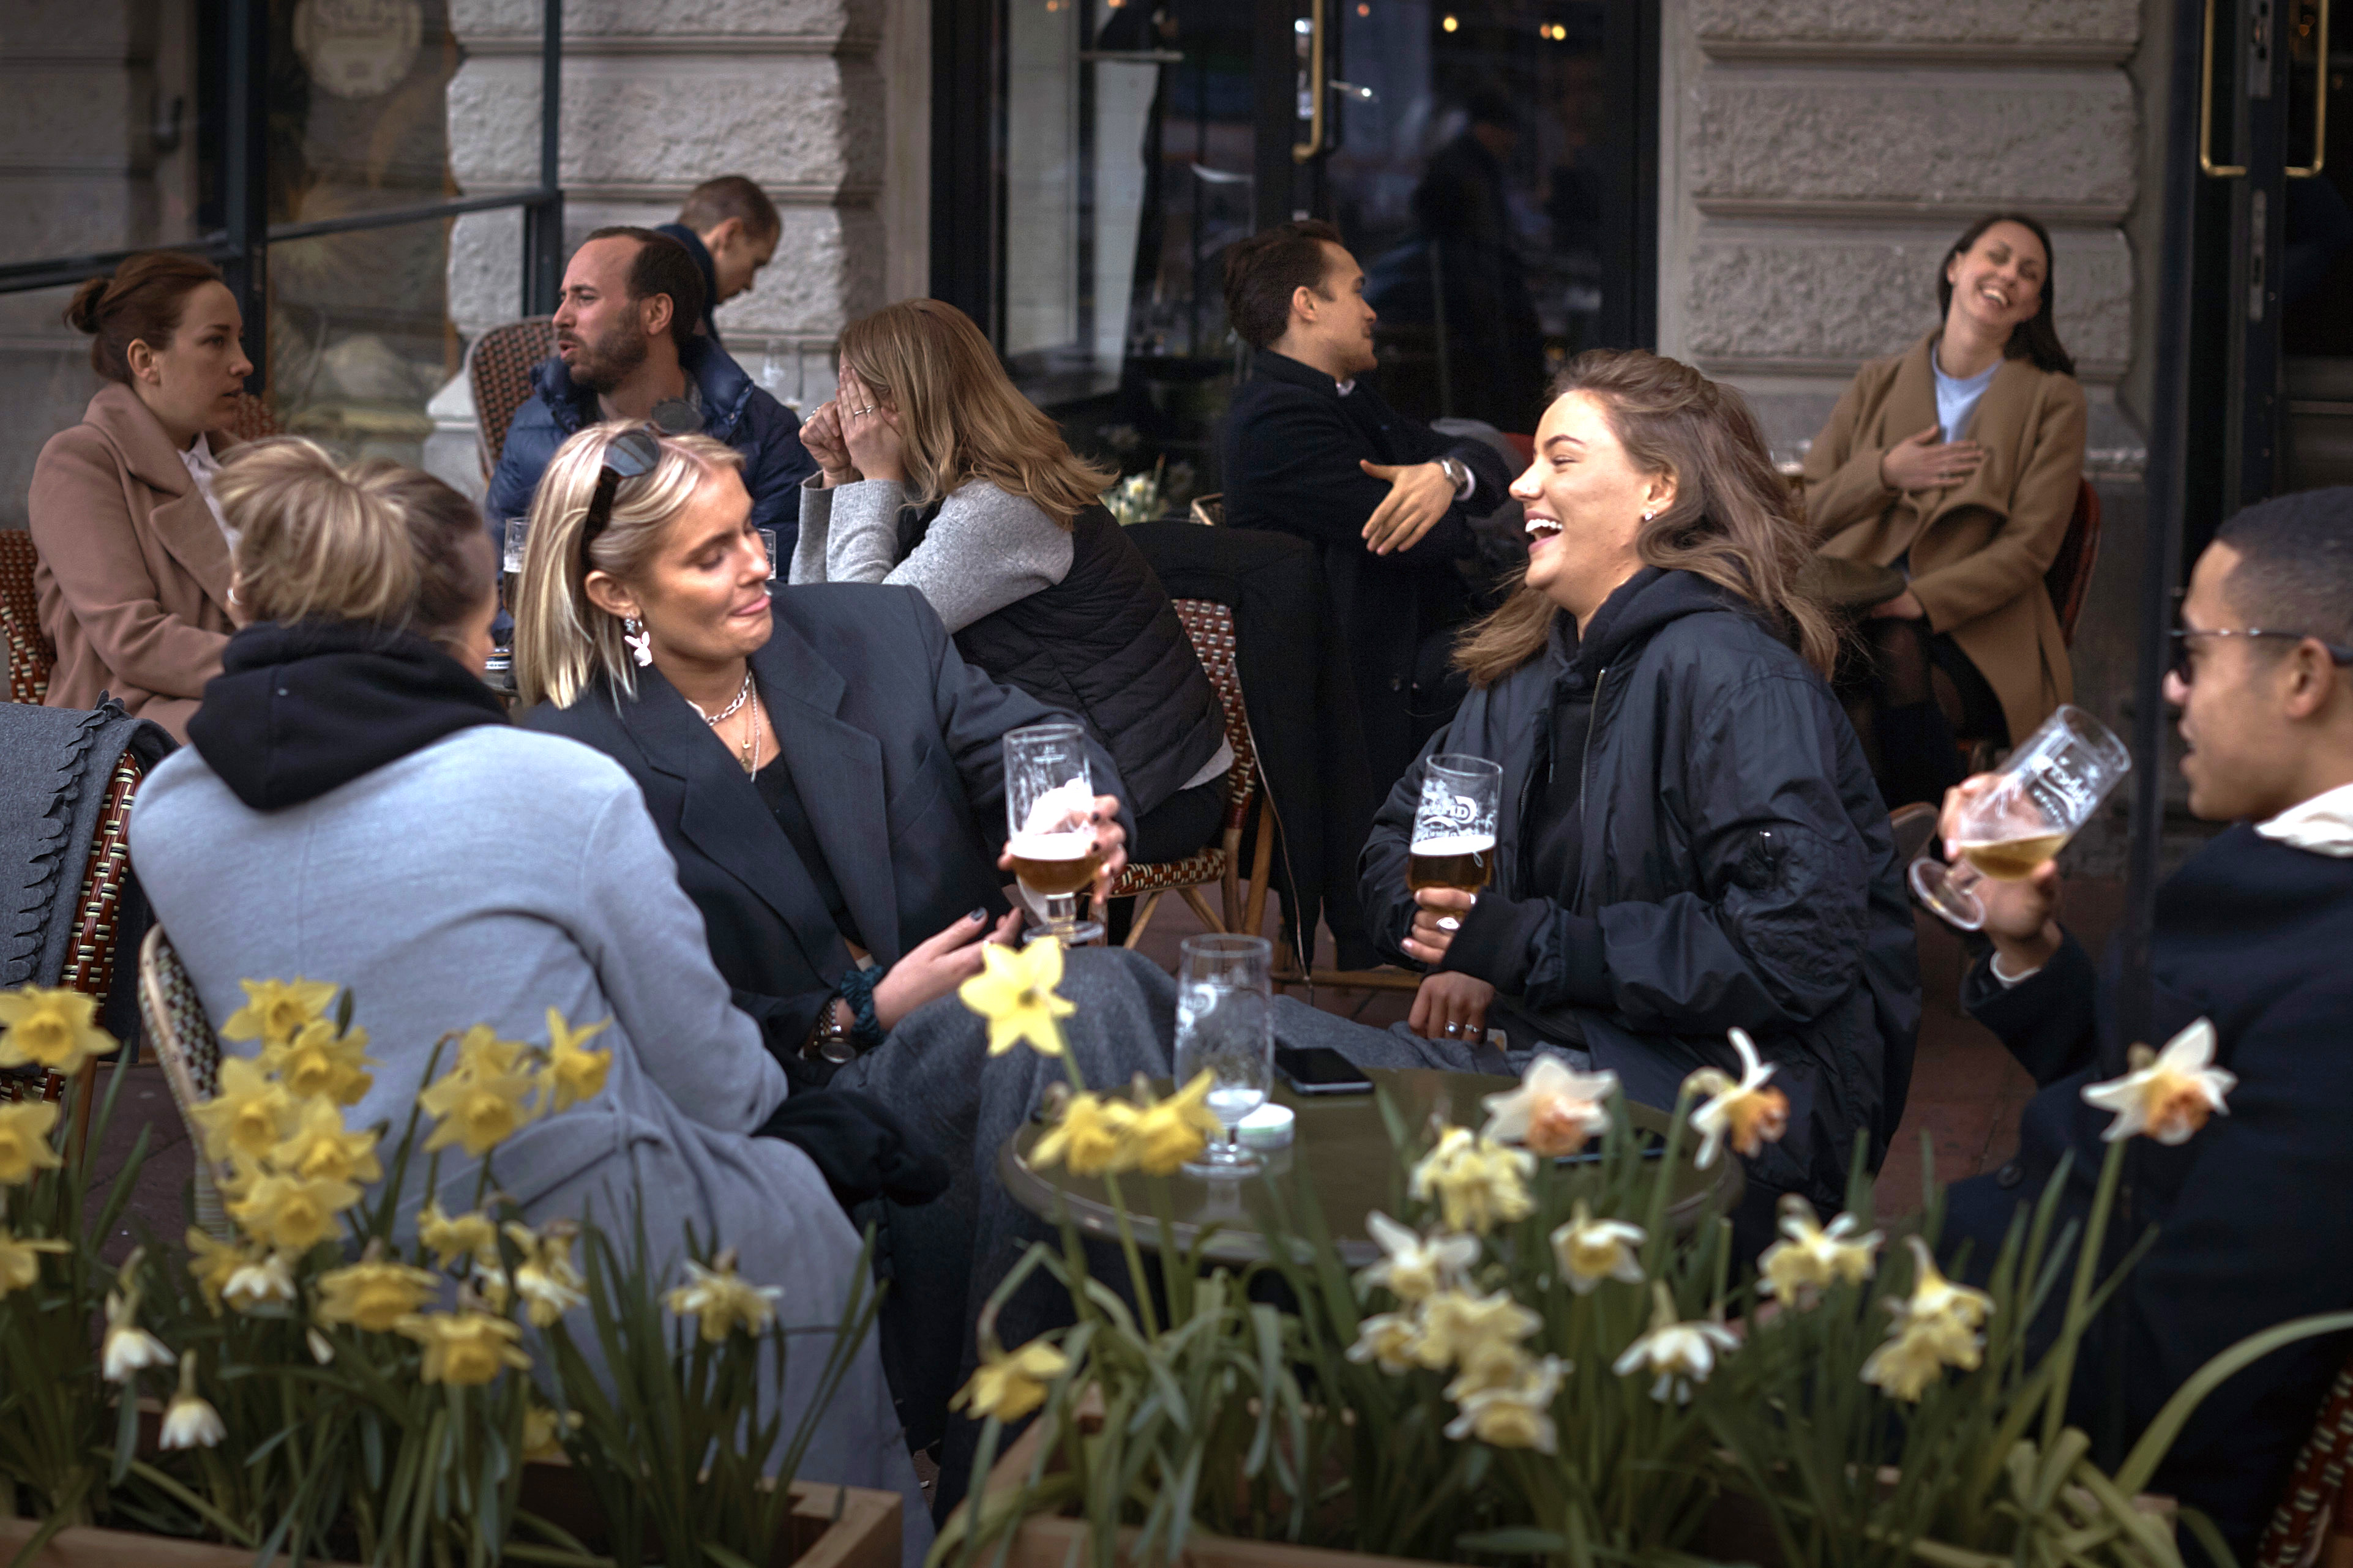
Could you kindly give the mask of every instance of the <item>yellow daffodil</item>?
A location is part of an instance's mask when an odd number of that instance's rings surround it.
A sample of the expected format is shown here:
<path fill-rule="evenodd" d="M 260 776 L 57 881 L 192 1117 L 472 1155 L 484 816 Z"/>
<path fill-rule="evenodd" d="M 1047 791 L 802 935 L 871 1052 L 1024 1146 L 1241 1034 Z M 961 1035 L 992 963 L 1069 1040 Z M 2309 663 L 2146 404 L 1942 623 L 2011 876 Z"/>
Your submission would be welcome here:
<path fill-rule="evenodd" d="M 610 1026 L 609 1017 L 576 1030 L 570 1027 L 558 1010 L 550 1007 L 546 1015 L 550 1041 L 550 1061 L 547 1075 L 553 1086 L 553 1109 L 558 1112 L 597 1096 L 604 1087 L 611 1062 L 611 1050 L 593 1051 L 585 1048 L 585 1043 Z"/>
<path fill-rule="evenodd" d="M 428 1152 L 459 1142 L 469 1155 L 478 1159 L 518 1131 L 534 1114 L 531 1103 L 537 1089 L 537 1075 L 522 1065 L 522 1045 L 499 1039 L 486 1025 L 472 1027 L 461 1044 L 457 1067 L 419 1094 L 419 1105 L 438 1122 L 424 1147 Z"/>
<path fill-rule="evenodd" d="M 563 1457 L 562 1437 L 565 1433 L 577 1430 L 585 1422 L 579 1412 L 559 1413 L 549 1407 L 533 1404 L 526 1408 L 522 1444 L 526 1459 L 553 1460 Z"/>
<path fill-rule="evenodd" d="M 1447 1229 L 1484 1234 L 1496 1225 L 1522 1220 L 1534 1211 L 1525 1183 L 1535 1165 L 1532 1155 L 1473 1134 L 1468 1128 L 1457 1127 L 1447 1129 L 1435 1147 L 1412 1169 L 1409 1194 L 1418 1201 L 1438 1200 Z"/>
<path fill-rule="evenodd" d="M 430 1272 L 395 1262 L 364 1261 L 322 1274 L 318 1280 L 320 1295 L 315 1315 L 322 1323 L 352 1325 L 371 1332 L 391 1332 L 403 1319 L 415 1314 L 437 1292 L 440 1281 Z"/>
<path fill-rule="evenodd" d="M 555 1222 L 541 1233 L 511 1222 L 504 1229 L 521 1251 L 522 1259 L 514 1272 L 513 1288 L 525 1302 L 527 1317 L 533 1326 L 546 1329 L 570 1310 L 587 1302 L 585 1281 L 573 1266 L 571 1249 L 577 1227 L 568 1222 Z"/>
<path fill-rule="evenodd" d="M 1872 1276 L 1883 1234 L 1878 1231 L 1853 1237 L 1861 1222 L 1848 1213 L 1836 1216 L 1826 1228 L 1820 1225 L 1811 1206 L 1800 1196 L 1789 1194 L 1783 1198 L 1780 1227 L 1786 1238 L 1767 1248 L 1758 1259 L 1762 1292 L 1794 1307 L 1810 1306 L 1833 1282 L 1858 1283 Z"/>
<path fill-rule="evenodd" d="M 1862 1380 L 1883 1389 L 1891 1398 L 1908 1403 L 1917 1403 L 1929 1386 L 1940 1380 L 1947 1364 L 1936 1333 L 1922 1331 L 1905 1332 L 1898 1329 L 1886 1342 L 1875 1348 L 1861 1368 Z"/>
<path fill-rule="evenodd" d="M 59 1109 L 56 1101 L 30 1100 L 0 1105 L 0 1186 L 26 1184 L 38 1171 L 61 1168 L 61 1157 L 48 1138 L 58 1119 Z"/>
<path fill-rule="evenodd" d="M 168 1349 L 136 1322 L 140 1293 L 135 1282 L 144 1248 L 136 1247 L 117 1271 L 117 1288 L 107 1292 L 104 1304 L 107 1326 L 101 1347 L 101 1373 L 106 1382 L 127 1383 L 141 1370 L 173 1364 L 174 1359 Z"/>
<path fill-rule="evenodd" d="M 1375 1363 L 1384 1371 L 1398 1374 L 1410 1370 L 1415 1363 L 1413 1352 L 1420 1337 L 1420 1329 L 1413 1318 L 1400 1313 L 1385 1313 L 1366 1317 L 1360 1321 L 1358 1337 L 1345 1352 L 1347 1359 L 1357 1363 Z"/>
<path fill-rule="evenodd" d="M 1776 1068 L 1761 1061 L 1748 1034 L 1736 1026 L 1728 1034 L 1742 1064 L 1742 1076 L 1736 1083 L 1717 1068 L 1702 1068 L 1685 1080 L 1686 1092 L 1702 1091 L 1710 1096 L 1691 1115 L 1690 1125 L 1704 1137 L 1695 1163 L 1700 1169 L 1711 1166 L 1726 1142 L 1743 1157 L 1755 1157 L 1767 1142 L 1778 1142 L 1787 1130 L 1788 1107 L 1786 1095 L 1767 1084 Z"/>
<path fill-rule="evenodd" d="M 528 1369 L 531 1358 L 519 1346 L 521 1328 L 507 1319 L 475 1310 L 461 1310 L 452 1313 L 409 1314 L 396 1321 L 394 1329 L 425 1347 L 419 1376 L 424 1383 L 467 1386 L 485 1384 L 495 1379 L 503 1368 Z"/>
<path fill-rule="evenodd" d="M 299 1110 L 295 1131 L 269 1157 L 275 1169 L 306 1178 L 343 1182 L 372 1183 L 382 1179 L 383 1172 L 375 1149 L 379 1135 L 375 1131 L 346 1131 L 342 1112 L 333 1100 L 322 1097 L 307 1100 Z"/>
<path fill-rule="evenodd" d="M 292 1254 L 304 1253 L 332 1234 L 336 1215 L 360 1201 L 362 1190 L 351 1182 L 305 1178 L 271 1173 L 251 1180 L 241 1197 L 228 1205 L 230 1215 L 249 1237 Z"/>
<path fill-rule="evenodd" d="M 373 1065 L 364 1055 L 368 1037 L 364 1029 L 355 1027 L 340 1037 L 329 1020 L 315 1019 L 301 1026 L 289 1042 L 266 1047 L 260 1059 L 298 1099 L 322 1097 L 343 1105 L 357 1104 L 373 1086 L 372 1076 L 364 1069 Z"/>
<path fill-rule="evenodd" d="M 2086 1102 L 2116 1116 L 2102 1135 L 2111 1142 L 2142 1133 L 2165 1145 L 2180 1145 L 2204 1125 L 2211 1114 L 2227 1114 L 2225 1097 L 2238 1083 L 2233 1072 L 2211 1066 L 2217 1037 L 2211 1023 L 2202 1017 L 2179 1033 L 2152 1058 L 2145 1047 L 2133 1047 L 2131 1070 L 2124 1078 L 2084 1087 L 2080 1093 Z"/>
<path fill-rule="evenodd" d="M 217 1314 L 224 1289 L 248 1257 L 246 1247 L 217 1239 L 199 1226 L 188 1226 L 184 1238 L 189 1253 L 188 1268 L 208 1307 Z"/>
<path fill-rule="evenodd" d="M 1590 1294 L 1605 1278 L 1639 1285 L 1645 1279 L 1638 1253 L 1647 1239 L 1642 1228 L 1619 1220 L 1593 1220 L 1586 1199 L 1576 1200 L 1569 1221 L 1551 1232 L 1550 1240 L 1561 1278 L 1579 1295 Z"/>
<path fill-rule="evenodd" d="M 1059 1121 L 1039 1139 L 1030 1152 L 1029 1163 L 1040 1169 L 1060 1163 L 1075 1176 L 1093 1176 L 1133 1169 L 1141 1152 L 1134 1136 L 1139 1116 L 1135 1107 L 1124 1100 L 1082 1091 L 1071 1097 Z"/>
<path fill-rule="evenodd" d="M 219 1092 L 191 1108 L 189 1114 L 201 1130 L 206 1159 L 219 1163 L 238 1154 L 257 1161 L 272 1152 L 298 1126 L 301 1108 L 294 1096 L 259 1062 L 248 1058 L 226 1057 L 221 1062 Z"/>
<path fill-rule="evenodd" d="M 1133 1131 L 1136 1166 L 1147 1175 L 1164 1176 L 1172 1173 L 1200 1154 L 1209 1139 L 1222 1134 L 1222 1122 L 1206 1107 L 1206 1097 L 1215 1083 L 1215 1074 L 1204 1068 L 1169 1100 L 1147 1102 L 1138 1111 Z"/>
<path fill-rule="evenodd" d="M 950 1408 L 967 1408 L 975 1420 L 994 1417 L 1003 1423 L 1018 1419 L 1043 1405 L 1050 1384 L 1068 1371 L 1068 1359 L 1059 1349 L 1042 1340 L 1035 1340 L 1008 1354 L 992 1346 L 970 1381 L 952 1400 Z"/>
<path fill-rule="evenodd" d="M 1613 1373 L 1622 1377 L 1646 1367 L 1658 1374 L 1650 1393 L 1657 1402 L 1688 1403 L 1694 1386 L 1707 1380 L 1720 1352 L 1727 1352 L 1737 1347 L 1737 1339 L 1722 1322 L 1712 1319 L 1678 1321 L 1672 1298 L 1664 1281 L 1653 1281 L 1654 1310 L 1650 1330 L 1630 1344 L 1613 1364 Z"/>
<path fill-rule="evenodd" d="M 1457 1374 L 1442 1391 L 1447 1398 L 1459 1404 L 1478 1394 L 1515 1384 L 1532 1363 L 1529 1356 L 1519 1346 L 1497 1341 L 1482 1347 L 1475 1355 L 1459 1363 Z"/>
<path fill-rule="evenodd" d="M 1356 1282 L 1360 1291 L 1384 1287 L 1404 1302 L 1419 1303 L 1442 1288 L 1459 1287 L 1479 1255 L 1479 1242 L 1469 1236 L 1443 1236 L 1425 1241 L 1417 1232 L 1375 1210 L 1366 1216 L 1370 1237 L 1382 1247 L 1386 1257 L 1356 1275 Z"/>
<path fill-rule="evenodd" d="M 478 1264 L 496 1265 L 498 1258 L 496 1222 L 477 1211 L 452 1218 L 442 1210 L 437 1199 L 418 1213 L 417 1234 L 420 1242 L 436 1254 L 438 1266 L 448 1270 L 462 1259 L 470 1259 Z"/>
<path fill-rule="evenodd" d="M 273 980 L 246 980 L 239 982 L 247 998 L 246 1004 L 231 1015 L 219 1030 L 220 1037 L 232 1041 L 259 1040 L 266 1046 L 280 1046 L 291 1041 L 306 1024 L 322 1018 L 341 988 L 333 983 L 311 981 L 299 977 L 290 982 Z"/>
<path fill-rule="evenodd" d="M 162 1422 L 160 1446 L 166 1450 L 216 1447 L 226 1436 L 226 1427 L 216 1409 L 196 1393 L 195 1374 L 195 1353 L 191 1350 L 181 1356 L 179 1384 Z"/>
<path fill-rule="evenodd" d="M 70 1251 L 70 1243 L 61 1239 L 15 1237 L 4 1226 L 0 1226 L 0 1298 L 34 1285 L 39 1277 L 39 1254 L 62 1254 Z"/>
<path fill-rule="evenodd" d="M 690 1282 L 667 1293 L 664 1303 L 675 1316 L 696 1316 L 702 1339 L 708 1343 L 722 1343 L 738 1327 L 753 1336 L 765 1331 L 775 1317 L 776 1301 L 783 1293 L 779 1287 L 756 1287 L 736 1276 L 733 1253 L 722 1252 L 708 1268 L 688 1259 L 684 1265 Z"/>
<path fill-rule="evenodd" d="M 223 1300 L 239 1312 L 251 1312 L 262 1307 L 294 1301 L 297 1293 L 291 1268 L 284 1254 L 276 1252 L 243 1258 L 228 1277 L 222 1289 Z"/>
<path fill-rule="evenodd" d="M 1541 1318 L 1503 1291 L 1475 1297 L 1459 1289 L 1442 1289 L 1420 1304 L 1419 1336 L 1411 1349 L 1418 1363 L 1433 1371 L 1482 1363 L 1497 1355 L 1516 1353 L 1519 1343 L 1541 1327 Z"/>
<path fill-rule="evenodd" d="M 1499 1381 L 1460 1397 L 1458 1417 L 1445 1427 L 1445 1435 L 1459 1440 L 1469 1436 L 1492 1447 L 1531 1449 L 1549 1455 L 1556 1451 L 1557 1433 L 1550 1411 L 1568 1366 L 1559 1357 L 1548 1355 L 1537 1360 L 1520 1358 L 1510 1379 Z"/>
<path fill-rule="evenodd" d="M 1060 1056 L 1063 1047 L 1059 1019 L 1072 1015 L 1076 1005 L 1054 992 L 1063 973 L 1064 955 L 1059 940 L 1039 939 L 1017 952 L 1002 944 L 989 943 L 982 946 L 983 972 L 964 981 L 957 993 L 964 1005 L 988 1021 L 988 1054 L 998 1056 L 1025 1041 L 1042 1056 Z"/>
<path fill-rule="evenodd" d="M 1546 1052 L 1532 1058 L 1518 1089 L 1507 1094 L 1484 1097 L 1482 1103 L 1490 1115 L 1481 1136 L 1501 1142 L 1521 1144 L 1536 1156 L 1556 1157 L 1576 1153 L 1588 1140 L 1607 1131 L 1610 1117 L 1604 1102 L 1618 1090 L 1615 1072 L 1582 1073 L 1570 1068 L 1560 1058 Z"/>
<path fill-rule="evenodd" d="M 1893 1317 L 1887 1339 L 1864 1363 L 1860 1375 L 1897 1399 L 1915 1403 L 1947 1366 L 1966 1371 L 1977 1369 L 1982 1358 L 1981 1329 L 1995 1304 L 1985 1292 L 1950 1281 L 1938 1270 L 1925 1240 L 1915 1236 L 1905 1238 L 1915 1259 L 1915 1280 L 1909 1299 L 1883 1301 Z"/>
<path fill-rule="evenodd" d="M 94 1022 L 99 998 L 75 991 L 29 984 L 0 994 L 0 1068 L 32 1066 L 64 1078 L 74 1077 L 89 1058 L 113 1052 L 117 1042 Z"/>

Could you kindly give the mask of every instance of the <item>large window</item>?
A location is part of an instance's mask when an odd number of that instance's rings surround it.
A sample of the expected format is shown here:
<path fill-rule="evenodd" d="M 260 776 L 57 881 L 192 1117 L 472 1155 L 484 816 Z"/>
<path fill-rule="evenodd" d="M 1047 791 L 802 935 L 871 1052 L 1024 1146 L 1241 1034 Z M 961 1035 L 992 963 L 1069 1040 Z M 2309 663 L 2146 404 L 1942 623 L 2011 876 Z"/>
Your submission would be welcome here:
<path fill-rule="evenodd" d="M 0 384 L 16 416 L 0 434 L 0 522 L 20 521 L 33 458 L 49 434 L 75 421 L 98 384 L 87 363 L 87 342 L 61 321 L 72 287 L 142 248 L 178 247 L 216 260 L 241 300 L 257 393 L 279 428 L 311 436 L 347 454 L 379 454 L 417 463 L 431 426 L 425 405 L 460 367 L 464 328 L 553 310 L 561 265 L 562 200 L 554 166 L 561 0 L 506 5 L 517 29 L 510 37 L 468 25 L 476 47 L 533 58 L 541 92 L 488 100 L 466 80 L 449 0 L 81 0 L 16 9 L 0 59 L 0 189 L 12 218 L 0 234 Z M 450 157 L 452 122 L 511 146 L 500 167 L 538 167 L 537 180 L 462 183 Z"/>

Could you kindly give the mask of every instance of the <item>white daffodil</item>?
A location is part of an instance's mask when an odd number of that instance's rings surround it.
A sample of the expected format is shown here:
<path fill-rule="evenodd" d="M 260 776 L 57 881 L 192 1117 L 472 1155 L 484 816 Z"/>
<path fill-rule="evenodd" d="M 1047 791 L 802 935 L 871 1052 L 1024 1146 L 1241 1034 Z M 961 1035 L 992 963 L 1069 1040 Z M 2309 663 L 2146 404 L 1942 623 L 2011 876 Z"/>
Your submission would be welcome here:
<path fill-rule="evenodd" d="M 1382 1313 L 1361 1319 L 1358 1336 L 1345 1353 L 1347 1360 L 1360 1364 L 1369 1362 L 1392 1373 L 1402 1373 L 1412 1369 L 1415 1348 L 1421 1337 L 1419 1326 L 1413 1318 L 1400 1313 Z"/>
<path fill-rule="evenodd" d="M 1877 1230 L 1855 1237 L 1861 1222 L 1850 1214 L 1840 1214 L 1826 1227 L 1820 1225 L 1811 1206 L 1801 1197 L 1792 1194 L 1783 1197 L 1780 1227 L 1787 1239 L 1773 1244 L 1757 1259 L 1763 1279 L 1762 1291 L 1793 1306 L 1808 1305 L 1833 1282 L 1859 1283 L 1873 1274 L 1876 1252 L 1884 1237 Z"/>
<path fill-rule="evenodd" d="M 1459 1440 L 1469 1436 L 1493 1447 L 1527 1448 L 1549 1455 L 1556 1452 L 1556 1428 L 1549 1412 L 1569 1364 L 1557 1356 L 1549 1355 L 1522 1363 L 1512 1381 L 1482 1389 L 1461 1398 L 1457 1418 L 1446 1426 L 1444 1435 Z"/>
<path fill-rule="evenodd" d="M 1647 1238 L 1642 1228 L 1619 1220 L 1593 1220 L 1588 1202 L 1581 1198 L 1575 1202 L 1570 1220 L 1552 1232 L 1550 1239 L 1561 1276 L 1577 1295 L 1590 1294 L 1604 1279 L 1613 1278 L 1628 1283 L 1641 1284 L 1644 1276 L 1638 1252 Z"/>
<path fill-rule="evenodd" d="M 1517 1090 L 1482 1098 L 1489 1118 L 1480 1135 L 1498 1142 L 1518 1143 L 1538 1156 L 1555 1157 L 1576 1153 L 1588 1140 L 1604 1132 L 1610 1122 L 1605 1101 L 1619 1089 L 1617 1076 L 1612 1070 L 1584 1074 L 1570 1068 L 1557 1057 L 1547 1052 L 1532 1058 Z"/>
<path fill-rule="evenodd" d="M 1717 1068 L 1702 1068 L 1684 1081 L 1687 1089 L 1696 1089 L 1711 1096 L 1691 1114 L 1690 1125 L 1704 1136 L 1695 1163 L 1703 1170 L 1712 1165 L 1725 1142 L 1743 1157 L 1754 1157 L 1767 1142 L 1777 1142 L 1788 1129 L 1788 1099 L 1780 1090 L 1766 1087 L 1776 1068 L 1761 1060 L 1748 1034 L 1735 1026 L 1728 1035 L 1743 1066 L 1740 1079 L 1735 1083 Z"/>
<path fill-rule="evenodd" d="M 179 1386 L 167 1409 L 161 1426 L 161 1447 L 167 1449 L 216 1447 L 226 1435 L 226 1427 L 216 1409 L 196 1394 L 195 1381 L 195 1352 L 183 1353 Z"/>
<path fill-rule="evenodd" d="M 1403 1301 L 1418 1304 L 1443 1287 L 1459 1284 L 1480 1252 L 1476 1238 L 1461 1235 L 1443 1236 L 1425 1241 L 1417 1232 L 1376 1210 L 1366 1217 L 1370 1235 L 1387 1256 L 1355 1277 L 1361 1291 L 1383 1286 Z"/>
<path fill-rule="evenodd" d="M 1722 1322 L 1713 1320 L 1677 1321 L 1672 1298 L 1664 1281 L 1654 1281 L 1654 1311 L 1650 1331 L 1631 1343 L 1613 1364 L 1613 1373 L 1623 1377 L 1645 1367 L 1658 1374 L 1650 1393 L 1656 1401 L 1687 1403 L 1695 1385 L 1707 1380 L 1721 1350 L 1727 1352 L 1736 1348 L 1739 1341 Z"/>
<path fill-rule="evenodd" d="M 1531 1154 L 1472 1133 L 1467 1127 L 1450 1127 L 1409 1174 L 1409 1195 L 1418 1202 L 1434 1199 L 1440 1204 L 1445 1225 L 1451 1230 L 1484 1234 L 1497 1225 L 1518 1222 L 1535 1211 L 1525 1183 L 1535 1164 Z"/>
<path fill-rule="evenodd" d="M 2090 1104 L 2116 1117 L 2102 1134 L 2108 1142 L 2142 1133 L 2165 1145 L 2180 1145 L 2202 1127 L 2212 1113 L 2227 1114 L 2225 1097 L 2239 1082 L 2231 1071 L 2211 1066 L 2217 1037 L 2211 1022 L 2201 1017 L 2176 1036 L 2152 1058 L 2144 1046 L 2133 1047 L 2132 1068 L 2125 1078 L 2084 1087 L 2081 1097 Z"/>
<path fill-rule="evenodd" d="M 240 1312 L 250 1312 L 267 1304 L 292 1302 L 296 1298 L 296 1286 L 289 1265 L 283 1254 L 274 1250 L 258 1258 L 250 1258 L 239 1264 L 228 1278 L 222 1290 L 223 1299 Z"/>
<path fill-rule="evenodd" d="M 143 1369 L 173 1365 L 174 1356 L 161 1342 L 136 1324 L 137 1291 L 125 1293 L 109 1292 L 104 1304 L 109 1325 L 101 1345 L 101 1373 L 106 1381 L 124 1384 Z"/>

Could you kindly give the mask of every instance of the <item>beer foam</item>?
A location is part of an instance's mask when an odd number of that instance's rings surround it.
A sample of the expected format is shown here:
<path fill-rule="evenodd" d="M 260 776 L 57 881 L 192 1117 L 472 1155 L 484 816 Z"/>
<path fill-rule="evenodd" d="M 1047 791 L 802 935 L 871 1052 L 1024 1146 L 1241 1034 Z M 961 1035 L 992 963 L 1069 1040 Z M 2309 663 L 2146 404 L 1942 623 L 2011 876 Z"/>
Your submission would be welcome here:
<path fill-rule="evenodd" d="M 1009 840 L 1008 847 L 1013 857 L 1041 861 L 1078 860 L 1094 850 L 1095 839 L 1092 831 L 1018 834 Z"/>
<path fill-rule="evenodd" d="M 1041 794 L 1031 803 L 1019 832 L 1023 837 L 1071 831 L 1068 825 L 1073 822 L 1089 822 L 1093 809 L 1093 798 L 1085 779 L 1073 779 Z M 1087 841 L 1092 842 L 1091 830 Z"/>
<path fill-rule="evenodd" d="M 1414 856 L 1435 857 L 1489 853 L 1493 849 L 1496 841 L 1493 834 L 1484 835 L 1460 835 L 1419 840 L 1411 844 L 1410 852 Z"/>

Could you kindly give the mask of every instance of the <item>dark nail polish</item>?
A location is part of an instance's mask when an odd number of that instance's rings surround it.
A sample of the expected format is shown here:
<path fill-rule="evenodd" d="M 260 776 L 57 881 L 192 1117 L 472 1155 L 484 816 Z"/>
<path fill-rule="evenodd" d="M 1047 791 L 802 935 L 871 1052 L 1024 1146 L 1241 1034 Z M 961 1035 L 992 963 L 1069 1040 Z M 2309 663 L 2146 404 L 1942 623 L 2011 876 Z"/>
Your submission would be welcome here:
<path fill-rule="evenodd" d="M 985 907 L 979 907 L 971 911 L 967 918 L 972 921 L 978 922 L 986 920 L 987 911 Z"/>

